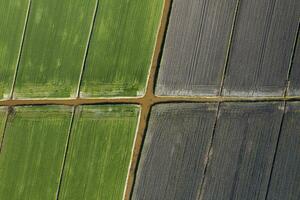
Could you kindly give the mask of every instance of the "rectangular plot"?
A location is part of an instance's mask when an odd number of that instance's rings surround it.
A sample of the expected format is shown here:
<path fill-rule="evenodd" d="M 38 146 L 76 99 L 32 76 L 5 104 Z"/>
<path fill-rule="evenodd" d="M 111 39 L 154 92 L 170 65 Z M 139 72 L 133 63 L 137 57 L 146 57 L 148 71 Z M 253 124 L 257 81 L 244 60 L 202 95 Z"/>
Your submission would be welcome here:
<path fill-rule="evenodd" d="M 227 200 L 249 200 L 258 199 L 264 200 L 266 193 L 279 132 L 283 113 L 283 103 L 227 103 L 221 104 L 211 151 L 202 191 L 201 195 L 201 199 L 210 200 L 220 199 Z"/>
<path fill-rule="evenodd" d="M 240 5 L 238 10 L 237 21 L 233 36 L 233 39 L 224 85 L 223 95 L 234 96 L 282 96 L 286 86 L 287 76 L 297 30 L 300 14 L 300 0 L 256 0 L 254 1 L 240 1 Z"/>
<path fill-rule="evenodd" d="M 80 74 L 87 44 L 93 16 L 96 4 L 96 0 L 85 1 L 79 0 L 58 0 L 44 1 L 34 0 L 31 7 L 27 29 L 16 82 L 14 98 L 63 98 L 76 96 Z"/>
<path fill-rule="evenodd" d="M 296 44 L 297 45 L 296 48 L 291 68 L 290 80 L 289 80 L 290 82 L 288 90 L 288 95 L 300 96 L 300 35 L 299 33 Z"/>
<path fill-rule="evenodd" d="M 129 106 L 125 105 L 119 106 L 108 106 L 82 106 L 77 108 L 76 112 L 68 151 L 60 196 L 60 199 L 70 199 L 74 200 L 89 199 L 102 199 L 109 200 L 122 199 L 132 151 L 137 125 L 139 109 L 137 106 Z"/>
<path fill-rule="evenodd" d="M 16 107 L 14 111 L 10 112 L 5 132 L 4 142 L 2 148 L 0 159 L 0 199 L 56 199 L 56 194 L 58 187 L 67 140 L 72 111 L 71 107 L 45 106 L 39 107 Z"/>
<path fill-rule="evenodd" d="M 81 90 L 81 96 L 86 97 L 96 97 L 101 96 L 105 97 L 124 96 L 140 96 L 144 94 L 145 86 L 148 73 L 150 67 L 160 20 L 162 13 L 164 1 L 160 0 L 132 0 L 128 1 L 112 0 L 100 0 L 96 19 L 85 68 Z"/>
<path fill-rule="evenodd" d="M 29 6 L 29 0 L 0 0 L 0 62 L 0 99 L 6 98 L 4 99 L 10 98 L 10 94 L 12 89 L 14 74 L 17 66 L 22 40 L 22 38 L 26 16 Z"/>
<path fill-rule="evenodd" d="M 233 24 L 235 11 L 237 4 L 237 0 L 188 0 L 184 1 L 180 0 L 175 0 L 173 3 L 169 26 L 165 43 L 162 60 L 158 76 L 158 82 L 156 88 L 156 95 L 169 95 L 173 96 L 182 95 L 215 95 L 219 94 L 222 76 L 224 70 L 230 37 Z"/>
<path fill-rule="evenodd" d="M 213 130 L 216 117 L 217 108 L 217 104 L 210 104 L 182 103 L 180 104 L 164 104 L 153 107 L 146 136 L 138 169 L 137 176 L 132 199 L 136 200 L 151 199 L 197 199 L 198 194 L 203 176 Z"/>
<path fill-rule="evenodd" d="M 300 175 L 299 173 L 300 167 L 300 111 L 300 102 L 294 103 L 287 103 L 287 112 L 285 113 L 281 135 L 279 142 L 278 149 L 271 179 L 269 192 L 267 199 L 270 200 L 280 200 L 284 199 L 293 200 L 298 200 L 300 196 Z"/>

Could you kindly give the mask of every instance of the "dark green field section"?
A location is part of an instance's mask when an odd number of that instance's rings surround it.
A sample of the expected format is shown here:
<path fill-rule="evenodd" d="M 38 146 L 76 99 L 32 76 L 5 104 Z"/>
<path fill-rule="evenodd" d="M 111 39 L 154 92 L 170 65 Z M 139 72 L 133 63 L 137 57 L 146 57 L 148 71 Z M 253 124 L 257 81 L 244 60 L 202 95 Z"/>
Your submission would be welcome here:
<path fill-rule="evenodd" d="M 102 96 L 106 97 L 125 96 L 143 96 L 149 69 L 151 65 L 152 57 L 154 49 L 164 2 L 161 0 L 120 0 L 100 0 L 97 15 L 88 53 L 81 90 L 81 97 L 93 97 Z"/>
<path fill-rule="evenodd" d="M 300 105 L 299 101 L 294 103 L 287 103 L 286 113 L 284 119 L 280 138 L 278 148 L 273 171 L 270 184 L 270 188 L 267 200 L 280 200 L 284 199 L 291 200 L 298 200 L 300 197 L 300 173 L 299 175 L 300 166 Z"/>
<path fill-rule="evenodd" d="M 218 95 L 219 93 L 223 73 L 226 62 L 227 53 L 230 42 L 230 37 L 234 20 L 234 16 L 238 1 L 236 0 L 188 0 L 184 1 L 180 0 L 174 0 L 171 13 L 169 25 L 159 72 L 158 80 L 156 90 L 156 95 L 173 95 Z"/>
<path fill-rule="evenodd" d="M 166 200 L 177 199 L 197 199 L 197 198 L 203 177 L 211 139 L 213 132 L 217 111 L 217 104 L 193 104 L 184 103 L 180 104 L 164 104 L 153 107 L 146 136 L 138 169 L 136 181 L 132 200 L 147 200 L 162 199 Z"/>
<path fill-rule="evenodd" d="M 298 36 L 298 37 L 295 49 L 295 53 L 293 58 L 291 71 L 289 83 L 290 83 L 289 86 L 288 95 L 295 96 L 300 96 L 300 35 L 298 31 Z M 299 28 L 300 30 L 300 26 L 299 24 Z"/>
<path fill-rule="evenodd" d="M 251 1 L 241 0 L 238 11 L 236 24 L 233 35 L 232 44 L 229 57 L 228 66 L 226 73 L 223 92 L 223 95 L 236 96 L 282 96 L 287 85 L 288 73 L 297 33 L 300 15 L 300 0 L 259 0 Z"/>
<path fill-rule="evenodd" d="M 32 0 L 31 6 L 20 63 L 17 76 L 16 85 L 14 91 L 14 98 L 63 98 L 76 96 L 80 74 L 83 64 L 94 12 L 96 4 L 96 0 L 83 1 L 79 0 Z"/>
<path fill-rule="evenodd" d="M 7 117 L 8 108 L 6 107 L 0 107 L 0 153 L 1 151 L 1 144 L 3 137 L 5 125 Z"/>
<path fill-rule="evenodd" d="M 70 142 L 68 150 L 62 185 L 59 197 L 59 199 L 72 200 L 92 199 L 115 200 L 122 200 L 131 157 L 138 119 L 139 111 L 139 107 L 135 106 L 120 105 L 108 106 L 82 106 L 77 108 L 76 111 Z"/>
<path fill-rule="evenodd" d="M 55 199 L 58 188 L 60 177 L 70 124 L 72 111 L 71 107 L 45 106 L 43 107 L 16 107 L 10 113 L 6 127 L 4 140 L 0 158 L 0 199 L 7 200 L 32 199 Z"/>
<path fill-rule="evenodd" d="M 17 65 L 21 46 L 24 27 L 27 12 L 29 5 L 29 0 L 0 0 L 0 62 L 0 99 L 6 98 L 4 99 L 10 98 L 14 77 L 15 72 Z"/>
<path fill-rule="evenodd" d="M 215 132 L 205 177 L 200 198 L 207 200 L 223 199 L 224 200 L 254 200 L 252 199 L 264 200 L 266 195 L 274 157 L 284 109 L 283 103 L 225 103 L 220 106 L 218 121 L 216 125 Z"/>

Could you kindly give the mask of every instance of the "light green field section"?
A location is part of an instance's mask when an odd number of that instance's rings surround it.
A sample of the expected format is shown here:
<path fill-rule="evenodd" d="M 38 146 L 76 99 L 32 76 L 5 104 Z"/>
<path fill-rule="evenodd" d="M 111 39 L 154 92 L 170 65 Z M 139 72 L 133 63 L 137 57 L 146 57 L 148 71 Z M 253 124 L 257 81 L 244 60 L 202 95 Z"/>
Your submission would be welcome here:
<path fill-rule="evenodd" d="M 4 131 L 4 128 L 7 116 L 7 111 L 8 111 L 7 107 L 0 107 L 0 146 L 1 144 L 1 143 Z M 0 148 L 1 150 L 1 145 Z"/>
<path fill-rule="evenodd" d="M 101 96 L 105 97 L 124 96 L 139 96 L 143 95 L 155 45 L 156 38 L 162 13 L 164 1 L 160 0 L 100 0 L 97 15 L 93 32 L 82 82 L 81 93 L 81 97 L 96 97 Z"/>
<path fill-rule="evenodd" d="M 23 31 L 27 12 L 29 4 L 29 0 L 0 0 L 0 99 L 6 99 L 10 97 L 14 76 L 16 68 L 18 62 L 20 47 L 21 47 Z"/>
<path fill-rule="evenodd" d="M 110 200 L 115 200 L 122 199 L 131 156 L 138 118 L 139 108 L 136 106 L 110 106 L 85 106 L 79 107 L 76 111 L 70 142 L 63 179 L 63 182 L 59 199 L 68 200 L 80 200 L 84 199 L 93 200 L 97 199 Z"/>
<path fill-rule="evenodd" d="M 90 0 L 86 1 L 80 0 L 33 0 L 29 16 L 29 18 L 20 65 L 17 76 L 14 98 L 63 98 L 74 97 L 78 88 L 78 84 L 86 49 L 96 4 L 96 0 Z"/>
<path fill-rule="evenodd" d="M 54 200 L 56 197 L 62 166 L 72 111 L 72 108 L 68 107 L 46 106 L 40 107 L 17 107 L 14 112 L 10 113 L 5 133 L 4 141 L 0 158 L 0 199 L 7 200 Z"/>

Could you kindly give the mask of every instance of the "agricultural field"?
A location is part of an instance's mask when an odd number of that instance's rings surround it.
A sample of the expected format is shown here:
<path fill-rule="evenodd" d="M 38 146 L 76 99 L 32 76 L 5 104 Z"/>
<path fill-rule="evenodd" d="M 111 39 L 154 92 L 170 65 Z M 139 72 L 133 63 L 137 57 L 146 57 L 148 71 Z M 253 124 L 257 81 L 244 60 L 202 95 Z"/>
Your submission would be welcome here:
<path fill-rule="evenodd" d="M 292 0 L 133 0 L 0 0 L 0 200 L 162 200 L 213 200 L 217 199 L 232 200 L 298 200 L 300 195 L 300 36 L 300 0 Z"/>
<path fill-rule="evenodd" d="M 163 7 L 163 2 L 159 0 L 149 1 L 145 0 L 135 1 L 124 1 L 120 5 L 119 1 L 101 0 L 82 1 L 78 0 L 58 0 L 48 1 L 28 0 L 24 1 L 18 0 L 9 1 L 2 0 L 0 8 L 1 13 L 0 32 L 1 73 L 0 90 L 1 98 L 8 99 L 12 94 L 14 99 L 43 98 L 74 98 L 80 94 L 84 97 L 92 97 L 103 96 L 107 97 L 120 96 L 142 96 L 145 91 L 147 76 L 151 63 Z"/>

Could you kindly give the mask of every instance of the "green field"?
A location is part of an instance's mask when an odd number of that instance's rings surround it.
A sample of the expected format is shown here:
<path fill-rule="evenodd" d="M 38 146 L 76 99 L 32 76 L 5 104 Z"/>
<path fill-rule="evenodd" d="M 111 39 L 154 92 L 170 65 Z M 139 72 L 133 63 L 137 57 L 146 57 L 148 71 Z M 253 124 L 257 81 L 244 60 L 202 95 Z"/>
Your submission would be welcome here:
<path fill-rule="evenodd" d="M 14 98 L 63 98 L 76 96 L 76 91 L 78 87 L 78 83 L 87 44 L 94 11 L 96 4 L 96 0 L 83 1 L 81 0 L 41 0 L 39 1 L 33 0 L 28 23 L 20 65 L 17 77 Z"/>
<path fill-rule="evenodd" d="M 40 200 L 55 199 L 60 177 L 70 122 L 72 111 L 72 107 L 47 106 L 39 107 L 16 107 L 14 111 L 9 116 L 0 158 L 0 199 L 7 200 Z"/>
<path fill-rule="evenodd" d="M 13 81 L 14 76 L 18 60 L 22 38 L 25 21 L 27 10 L 28 10 L 29 0 L 0 0 L 0 99 L 6 99 L 10 97 Z"/>
<path fill-rule="evenodd" d="M 141 96 L 144 92 L 148 72 L 150 67 L 161 15 L 164 1 L 160 0 L 100 0 L 94 30 L 92 36 L 86 64 L 83 79 L 81 90 L 81 96 L 86 97 L 95 97 L 102 96 L 106 97 L 125 96 Z"/>
<path fill-rule="evenodd" d="M 92 199 L 115 200 L 122 199 L 129 165 L 138 118 L 139 110 L 137 106 L 117 106 L 108 106 L 82 106 L 77 108 L 74 121 L 66 163 L 60 197 L 59 199 L 72 200 Z"/>
<path fill-rule="evenodd" d="M 73 107 L 61 106 L 48 106 L 16 107 L 10 112 L 5 131 L 5 135 L 0 158 L 0 199 L 10 200 L 25 199 L 35 200 L 54 199 L 59 195 L 59 199 L 108 199 L 122 199 L 133 147 L 139 112 L 139 106 L 121 105 L 105 105 L 101 106 L 79 106 L 76 110 L 69 142 L 69 149 L 67 145 Z M 0 107 L 0 129 L 2 133 L 6 119 L 7 107 Z M 58 195 L 60 179 L 62 184 Z M 63 165 L 66 154 L 66 160 L 64 170 Z"/>
<path fill-rule="evenodd" d="M 81 97 L 142 96 L 144 92 L 149 69 L 151 64 L 155 43 L 163 8 L 163 1 L 159 0 L 148 1 L 144 0 L 119 1 L 115 0 L 92 0 L 88 1 L 72 0 L 34 1 L 31 4 L 24 36 L 24 42 L 20 56 L 20 60 L 13 97 L 17 99 L 26 98 L 63 98 L 76 97 L 82 74 Z M 9 96 L 17 63 L 28 5 L 28 1 L 12 0 L 0 6 L 2 18 L 0 26 L 0 48 L 0 59 L 0 89 L 1 95 Z"/>

